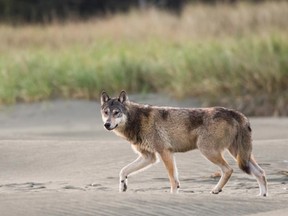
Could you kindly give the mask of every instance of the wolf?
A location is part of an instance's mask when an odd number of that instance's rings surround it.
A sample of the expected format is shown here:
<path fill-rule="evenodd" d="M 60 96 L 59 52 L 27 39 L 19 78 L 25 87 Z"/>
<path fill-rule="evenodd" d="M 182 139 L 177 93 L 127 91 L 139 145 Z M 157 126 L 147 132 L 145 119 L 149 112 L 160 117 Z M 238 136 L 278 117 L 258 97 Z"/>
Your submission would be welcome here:
<path fill-rule="evenodd" d="M 120 172 L 119 192 L 123 192 L 127 190 L 129 175 L 145 168 L 157 161 L 157 157 L 161 158 L 168 172 L 172 194 L 179 191 L 180 185 L 174 154 L 178 152 L 185 152 L 190 150 L 197 149 L 210 161 L 218 166 L 221 171 L 221 177 L 216 186 L 212 189 L 211 193 L 216 194 L 220 193 L 232 174 L 233 170 L 223 157 L 223 152 L 227 149 L 237 162 L 240 169 L 246 173 L 255 176 L 259 186 L 260 192 L 259 196 L 267 196 L 268 192 L 265 172 L 256 162 L 252 153 L 252 140 L 251 135 L 252 131 L 248 119 L 241 113 L 235 110 L 221 107 L 199 108 L 188 108 L 164 107 L 141 104 L 130 101 L 126 92 L 122 90 L 118 97 L 112 98 L 104 91 L 101 92 L 101 113 L 105 128 L 130 142 L 132 147 L 139 155 L 137 159 L 123 168 Z"/>

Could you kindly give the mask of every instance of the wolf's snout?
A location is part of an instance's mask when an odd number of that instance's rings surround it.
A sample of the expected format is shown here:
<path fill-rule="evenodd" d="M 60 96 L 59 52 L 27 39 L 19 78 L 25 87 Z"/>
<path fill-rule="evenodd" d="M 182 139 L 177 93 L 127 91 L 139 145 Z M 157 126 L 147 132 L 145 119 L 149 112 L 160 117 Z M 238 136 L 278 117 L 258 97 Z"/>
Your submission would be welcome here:
<path fill-rule="evenodd" d="M 117 123 L 115 126 L 112 126 L 114 125 L 108 122 L 107 121 L 104 125 L 105 128 L 110 131 L 111 130 L 115 129 L 118 125 Z"/>
<path fill-rule="evenodd" d="M 110 123 L 106 122 L 104 125 L 105 128 L 109 130 L 111 125 Z"/>

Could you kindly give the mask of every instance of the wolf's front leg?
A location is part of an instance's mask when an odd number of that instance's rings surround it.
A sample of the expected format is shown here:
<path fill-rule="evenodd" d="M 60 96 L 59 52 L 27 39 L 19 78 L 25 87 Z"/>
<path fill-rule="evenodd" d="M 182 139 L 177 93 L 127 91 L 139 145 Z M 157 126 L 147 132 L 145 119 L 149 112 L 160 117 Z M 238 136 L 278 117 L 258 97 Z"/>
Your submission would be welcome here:
<path fill-rule="evenodd" d="M 152 154 L 147 154 L 139 156 L 136 160 L 124 167 L 120 172 L 119 177 L 120 177 L 119 190 L 120 192 L 124 192 L 127 190 L 128 180 L 128 175 L 135 172 L 140 170 L 152 164 L 156 161 L 156 157 L 155 154 L 150 153 Z"/>
<path fill-rule="evenodd" d="M 173 153 L 166 149 L 165 151 L 165 149 L 160 153 L 159 153 L 164 164 L 168 172 L 171 188 L 171 193 L 178 193 L 180 187 L 180 183 L 178 177 L 178 173 L 176 164 L 174 155 L 173 154 Z"/>

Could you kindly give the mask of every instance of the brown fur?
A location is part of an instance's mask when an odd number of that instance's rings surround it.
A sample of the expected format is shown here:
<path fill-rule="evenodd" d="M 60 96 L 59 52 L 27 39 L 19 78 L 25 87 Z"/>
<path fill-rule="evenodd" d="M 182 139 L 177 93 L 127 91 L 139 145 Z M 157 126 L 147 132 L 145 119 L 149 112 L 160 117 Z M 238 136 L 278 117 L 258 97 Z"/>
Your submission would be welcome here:
<path fill-rule="evenodd" d="M 223 157 L 223 150 L 228 149 L 233 157 L 237 159 L 238 165 L 244 172 L 255 175 L 258 181 L 261 177 L 263 181 L 259 183 L 261 195 L 267 195 L 267 185 L 264 171 L 258 166 L 254 159 L 251 163 L 252 144 L 251 135 L 251 128 L 248 119 L 241 113 L 237 111 L 221 107 L 203 108 L 199 109 L 189 108 L 183 108 L 161 107 L 137 104 L 128 100 L 128 96 L 125 92 L 121 92 L 119 97 L 111 99 L 106 93 L 102 93 L 101 101 L 102 109 L 103 121 L 109 122 L 109 125 L 117 135 L 124 137 L 131 143 L 135 150 L 139 152 L 140 156 L 136 161 L 123 168 L 120 174 L 121 183 L 123 178 L 136 170 L 141 169 L 146 166 L 155 161 L 155 153 L 159 154 L 167 169 L 171 185 L 171 192 L 179 187 L 179 181 L 177 175 L 177 170 L 174 159 L 173 153 L 178 152 L 184 152 L 198 148 L 206 158 L 220 167 L 222 172 L 222 176 L 219 182 L 212 191 L 214 193 L 219 193 L 229 179 L 233 171 Z M 103 112 L 108 109 L 112 112 L 114 105 L 121 111 L 121 116 L 115 119 L 110 113 L 106 118 Z M 113 121 L 120 123 L 111 126 Z M 125 183 L 125 187 L 122 184 L 121 188 L 127 188 L 127 184 Z"/>

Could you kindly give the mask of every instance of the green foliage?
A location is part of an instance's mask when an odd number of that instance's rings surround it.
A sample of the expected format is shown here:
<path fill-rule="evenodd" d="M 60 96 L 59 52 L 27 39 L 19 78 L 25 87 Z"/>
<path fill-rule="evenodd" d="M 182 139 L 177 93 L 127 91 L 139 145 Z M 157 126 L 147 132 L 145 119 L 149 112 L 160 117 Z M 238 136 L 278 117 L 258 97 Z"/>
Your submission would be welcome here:
<path fill-rule="evenodd" d="M 288 77 L 288 48 L 288 37 L 272 36 L 264 39 L 250 37 L 239 40 L 219 41 L 209 40 L 211 41 L 171 44 L 164 41 L 153 41 L 142 43 L 125 42 L 118 45 L 114 43 L 108 43 L 99 47 L 95 45 L 85 51 L 76 46 L 56 53 L 50 50 L 29 51 L 18 54 L 17 58 L 13 55 L 1 55 L 0 74 L 0 98 L 2 103 L 13 103 L 19 101 L 33 101 L 59 97 L 98 98 L 99 94 L 102 89 L 115 93 L 124 88 L 129 92 L 157 92 L 166 93 L 179 98 L 193 96 L 200 96 L 214 104 L 223 98 L 234 98 L 251 96 L 256 97 L 262 97 L 266 95 L 277 96 L 286 103 L 288 95 L 280 95 L 287 89 Z"/>

